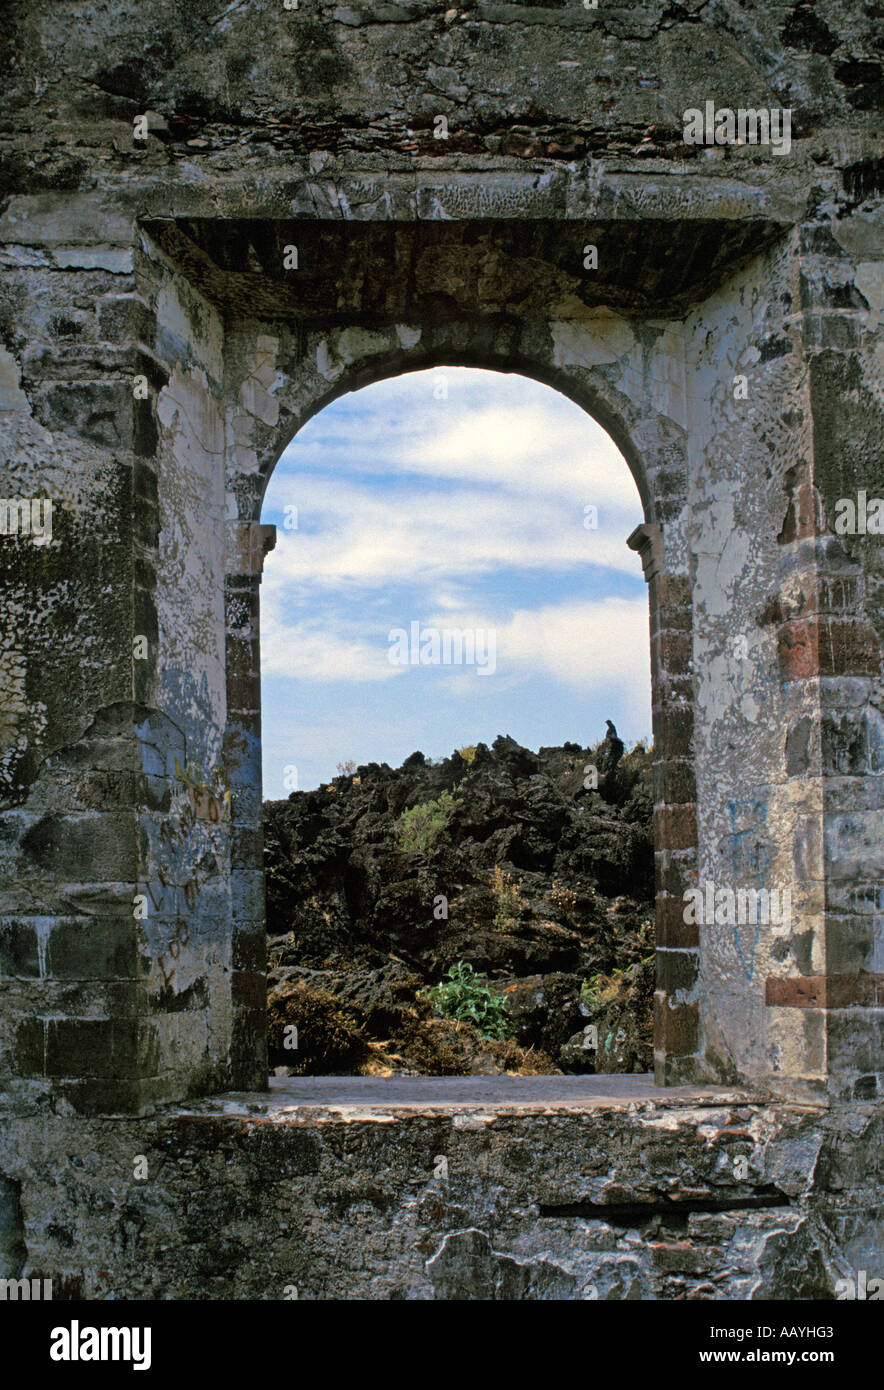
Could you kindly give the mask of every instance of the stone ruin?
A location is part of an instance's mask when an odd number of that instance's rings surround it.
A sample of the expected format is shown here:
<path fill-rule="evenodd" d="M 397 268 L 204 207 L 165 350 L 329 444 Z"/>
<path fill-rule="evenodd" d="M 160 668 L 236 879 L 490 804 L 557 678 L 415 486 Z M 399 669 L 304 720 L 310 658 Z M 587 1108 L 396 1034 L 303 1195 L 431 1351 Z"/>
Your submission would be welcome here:
<path fill-rule="evenodd" d="M 54 1279 L 55 1297 L 281 1297 L 289 1285 L 314 1298 L 832 1298 L 838 1279 L 881 1268 L 881 1083 L 884 1070 L 884 288 L 882 77 L 871 6 L 691 0 L 630 6 L 562 0 L 366 3 L 141 0 L 112 7 L 13 0 L 5 12 L 0 150 L 0 428 L 2 435 L 0 686 L 0 1274 Z M 400 1107 L 389 1095 L 350 1112 L 267 1091 L 260 759 L 259 583 L 274 531 L 259 519 L 267 476 L 300 425 L 342 393 L 401 372 L 444 364 L 517 371 L 566 393 L 607 429 L 633 470 L 646 520 L 627 541 L 640 554 L 649 588 L 654 720 L 657 961 L 654 1087 L 553 1104 L 527 1099 Z M 685 892 L 788 891 L 789 923 L 686 919 Z"/>

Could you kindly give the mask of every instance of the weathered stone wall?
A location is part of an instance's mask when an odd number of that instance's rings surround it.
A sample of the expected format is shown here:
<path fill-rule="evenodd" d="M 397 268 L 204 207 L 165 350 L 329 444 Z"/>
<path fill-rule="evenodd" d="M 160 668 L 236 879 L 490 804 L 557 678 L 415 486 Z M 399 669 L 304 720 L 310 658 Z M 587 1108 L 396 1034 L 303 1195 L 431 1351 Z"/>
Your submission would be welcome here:
<path fill-rule="evenodd" d="M 228 925 L 231 916 L 229 750 L 223 742 L 227 720 L 225 628 L 225 505 L 223 481 L 223 330 L 219 314 L 181 277 L 147 237 L 140 238 L 137 257 L 137 304 L 146 388 L 155 421 L 156 453 L 144 463 L 155 518 L 150 542 L 142 551 L 145 658 L 134 663 L 142 682 L 139 698 L 153 711 L 151 751 L 169 780 L 166 799 L 140 814 L 142 856 L 138 888 L 147 899 L 138 935 L 148 1006 L 157 1017 L 159 1054 L 175 1076 L 163 1080 L 173 1093 L 229 1086 L 231 940 Z M 146 330 L 154 321 L 163 326 L 155 335 Z"/>
<path fill-rule="evenodd" d="M 824 972 L 820 784 L 787 781 L 784 764 L 786 735 L 797 697 L 778 667 L 776 636 L 764 619 L 772 597 L 783 586 L 778 538 L 785 516 L 789 477 L 806 457 L 811 425 L 798 290 L 795 238 L 792 234 L 750 265 L 688 320 L 689 409 L 692 584 L 694 611 L 695 747 L 705 752 L 697 761 L 699 829 L 698 884 L 753 889 L 789 888 L 792 898 L 793 929 L 782 934 L 772 925 L 720 922 L 695 927 L 701 953 L 705 1049 L 723 1075 L 787 1076 L 793 1086 L 826 1079 L 825 1031 L 820 1015 L 770 1005 L 767 981 L 811 974 L 814 960 Z M 673 893 L 680 904 L 690 880 L 674 866 Z"/>
<path fill-rule="evenodd" d="M 736 1093 L 652 1100 L 510 1105 L 355 1103 L 319 1108 L 288 1097 L 283 1082 L 268 1100 L 238 1096 L 163 1111 L 152 1120 L 47 1120 L 19 1128 L 5 1160 L 15 1187 L 16 1241 L 10 1235 L 6 1277 L 52 1278 L 54 1298 L 445 1299 L 834 1299 L 837 1281 L 879 1269 L 881 1226 L 869 1204 L 879 1201 L 881 1130 L 879 1112 L 859 1105 L 838 1126 L 816 1107 L 758 1104 Z"/>
<path fill-rule="evenodd" d="M 803 654 L 799 678 L 812 683 L 818 672 L 820 715 L 816 727 L 797 729 L 793 746 L 800 775 L 820 769 L 823 785 L 828 1060 L 830 1076 L 839 1080 L 843 1093 L 874 1093 L 870 1073 L 879 1073 L 884 1043 L 884 934 L 882 884 L 884 877 L 884 675 L 880 656 L 884 621 L 884 535 L 838 533 L 839 500 L 851 499 L 862 511 L 861 494 L 880 499 L 884 493 L 884 396 L 882 385 L 884 310 L 884 250 L 880 198 L 867 199 L 869 180 L 880 176 L 881 164 L 861 168 L 845 180 L 845 197 L 820 207 L 803 233 L 801 272 L 813 426 L 812 487 L 806 481 L 797 504 L 794 546 L 816 581 L 802 586 L 783 612 L 788 633 L 785 670 L 795 671 L 792 650 Z"/>
<path fill-rule="evenodd" d="M 69 1105 L 81 1113 L 145 1112 L 153 1103 L 264 1083 L 258 583 L 271 535 L 260 524 L 260 498 L 273 463 L 301 423 L 339 393 L 413 366 L 468 363 L 526 372 L 569 393 L 609 429 L 634 471 L 647 518 L 634 538 L 650 587 L 657 777 L 658 943 L 657 1064 L 660 1080 L 747 1080 L 787 1096 L 875 1097 L 883 1070 L 884 543 L 876 534 L 835 535 L 839 499 L 884 496 L 881 71 L 872 8 L 721 0 L 588 9 L 577 3 L 351 5 L 142 1 L 112 8 L 13 1 L 5 16 L 0 164 L 0 418 L 4 497 L 53 500 L 52 537 L 0 536 L 0 1094 L 5 1114 L 26 1114 L 51 1095 L 59 1118 L 20 1129 L 17 1172 L 61 1142 Z M 684 922 L 683 891 L 706 880 L 723 887 L 790 887 L 794 913 L 789 933 Z M 791 148 L 684 145 L 681 114 L 705 104 L 791 109 Z M 584 268 L 585 246 L 598 246 L 598 270 Z"/>
<path fill-rule="evenodd" d="M 114 1075 L 121 1087 L 140 1073 L 132 902 L 137 869 L 136 800 L 148 792 L 141 775 L 132 697 L 132 602 L 134 533 L 140 523 L 133 493 L 131 343 L 120 343 L 113 326 L 132 286 L 132 245 L 113 244 L 121 222 L 92 222 L 83 202 L 31 223 L 12 214 L 16 246 L 6 248 L 3 298 L 5 321 L 3 409 L 5 496 L 52 499 L 51 543 L 36 545 L 32 536 L 3 537 L 4 574 L 2 679 L 4 720 L 2 867 L 0 871 L 3 991 L 1 1065 L 4 1081 L 32 1099 L 55 1078 L 60 1088 L 89 1089 L 89 1078 Z"/>
<path fill-rule="evenodd" d="M 446 114 L 451 134 L 447 151 L 462 156 L 496 154 L 555 159 L 682 158 L 681 112 L 707 97 L 728 106 L 793 106 L 795 131 L 823 163 L 858 157 L 862 139 L 877 130 L 882 77 L 873 10 L 847 3 L 832 3 L 823 14 L 808 4 L 688 0 L 674 6 L 659 0 L 636 6 L 601 3 L 594 10 L 566 0 L 521 4 L 467 2 L 451 8 L 442 0 L 340 5 L 304 0 L 292 11 L 279 0 L 255 0 L 226 7 L 199 0 L 183 8 L 169 0 L 128 0 L 110 13 L 78 0 L 61 17 L 53 6 L 16 1 L 9 7 L 3 79 L 18 141 L 11 141 L 5 168 L 19 188 L 79 186 L 93 178 L 97 169 L 129 150 L 125 138 L 135 112 L 155 110 L 157 132 L 176 156 L 204 164 L 222 150 L 226 166 L 257 177 L 268 161 L 317 152 L 368 154 L 407 169 L 412 154 L 438 154 L 434 117 Z M 168 161 L 160 148 L 141 160 L 162 168 Z M 742 151 L 766 164 L 770 151 Z"/>

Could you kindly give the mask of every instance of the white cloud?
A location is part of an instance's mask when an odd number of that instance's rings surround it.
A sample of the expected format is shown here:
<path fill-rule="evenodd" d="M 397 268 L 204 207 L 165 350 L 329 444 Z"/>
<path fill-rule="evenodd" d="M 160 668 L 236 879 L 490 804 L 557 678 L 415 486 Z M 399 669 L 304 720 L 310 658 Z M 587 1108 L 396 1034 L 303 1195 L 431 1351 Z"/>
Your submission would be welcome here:
<path fill-rule="evenodd" d="M 613 686 L 640 686 L 644 699 L 650 680 L 650 651 L 648 603 L 646 596 L 635 599 L 609 598 L 598 601 L 574 602 L 547 606 L 538 610 L 518 610 L 507 624 L 497 628 L 498 661 L 502 666 L 510 661 L 533 672 L 545 674 L 588 693 L 606 690 Z"/>
<path fill-rule="evenodd" d="M 286 621 L 283 617 L 279 601 L 268 595 L 262 605 L 261 667 L 263 676 L 283 676 L 303 681 L 322 682 L 340 681 L 357 683 L 383 681 L 394 677 L 399 669 L 388 661 L 388 644 L 385 639 L 375 642 L 347 628 L 336 616 L 324 621 L 314 618 Z"/>
<path fill-rule="evenodd" d="M 440 479 L 501 485 L 532 496 L 557 494 L 597 505 L 638 512 L 636 524 L 642 519 L 638 490 L 625 459 L 602 427 L 578 406 L 550 388 L 519 376 L 460 369 L 445 369 L 452 390 L 447 401 L 433 399 L 433 384 L 441 373 L 431 371 L 407 375 L 344 398 L 345 409 L 316 415 L 293 440 L 278 466 L 277 476 L 307 469 L 336 473 L 343 463 L 347 474 L 418 475 Z"/>
<path fill-rule="evenodd" d="M 379 589 L 394 583 L 453 584 L 506 568 L 559 571 L 597 565 L 639 576 L 639 561 L 624 542 L 643 516 L 637 490 L 623 458 L 607 435 L 584 411 L 549 388 L 521 377 L 461 369 L 444 369 L 452 388 L 447 402 L 434 401 L 432 389 L 440 374 L 434 370 L 398 378 L 357 393 L 311 419 L 286 453 L 268 487 L 264 515 L 279 516 L 287 505 L 298 507 L 299 530 L 279 530 L 277 548 L 267 561 L 264 584 Z M 587 506 L 599 510 L 596 530 L 583 526 Z"/>
<path fill-rule="evenodd" d="M 648 602 L 644 596 L 636 599 L 609 598 L 547 605 L 536 610 L 519 609 L 503 624 L 475 612 L 444 610 L 421 619 L 422 627 L 495 630 L 496 672 L 481 682 L 485 689 L 479 693 L 475 670 L 458 667 L 442 668 L 453 695 L 471 698 L 514 686 L 538 675 L 573 688 L 588 697 L 598 693 L 616 693 L 638 712 L 645 711 L 650 678 Z M 409 673 L 407 669 L 389 663 L 389 627 L 379 622 L 374 639 L 336 615 L 322 621 L 314 617 L 284 621 L 279 601 L 270 601 L 262 615 L 262 673 L 307 681 L 374 682 Z"/>
<path fill-rule="evenodd" d="M 262 588 L 262 674 L 274 679 L 273 735 L 282 751 L 275 753 L 265 737 L 265 755 L 279 764 L 315 756 L 323 765 L 327 747 L 346 748 L 362 758 L 383 749 L 393 757 L 403 737 L 426 742 L 421 720 L 431 720 L 434 749 L 471 739 L 470 730 L 498 718 L 557 737 L 558 720 L 571 729 L 613 711 L 619 725 L 646 728 L 650 679 L 647 597 L 638 558 L 624 542 L 643 516 L 635 483 L 616 447 L 588 415 L 553 391 L 523 378 L 455 368 L 401 377 L 347 397 L 309 422 L 287 451 L 268 487 L 263 516 L 280 521 L 286 504 L 298 507 L 299 530 L 278 529 L 277 548 L 267 557 Z M 496 629 L 496 673 L 480 679 L 473 668 L 402 668 L 389 663 L 389 630 L 417 619 L 426 627 Z M 327 687 L 349 685 L 352 716 L 343 722 Z M 449 382 L 449 400 L 435 401 L 432 387 L 442 374 Z M 584 507 L 598 507 L 598 529 L 584 528 Z M 288 717 L 290 689 L 298 702 L 297 729 Z M 605 596 L 614 587 L 635 592 L 635 598 Z M 295 741 L 299 757 L 281 755 Z"/>
<path fill-rule="evenodd" d="M 503 568 L 554 570 L 599 565 L 637 576 L 641 573 L 639 559 L 626 545 L 625 540 L 640 518 L 627 510 L 599 509 L 597 529 L 586 529 L 581 498 L 520 496 L 511 491 L 465 487 L 450 491 L 398 485 L 383 491 L 346 480 L 336 482 L 308 474 L 284 497 L 299 508 L 299 530 L 278 530 L 277 545 L 265 564 L 265 582 L 336 585 L 356 584 L 372 586 L 459 577 L 468 578 Z"/>
<path fill-rule="evenodd" d="M 578 407 L 544 404 L 492 406 L 453 421 L 441 434 L 406 445 L 396 460 L 398 466 L 431 476 L 497 484 L 522 493 L 547 497 L 556 495 L 622 511 L 640 511 L 639 493 L 625 460 L 608 435 Z"/>
<path fill-rule="evenodd" d="M 425 620 L 427 626 L 495 629 L 498 672 L 506 678 L 516 673 L 547 676 L 589 694 L 621 685 L 639 685 L 646 693 L 650 679 L 649 609 L 646 595 L 633 599 L 610 597 L 597 600 L 571 600 L 534 609 L 516 609 L 507 621 L 495 623 L 488 615 L 462 609 L 455 615 L 450 612 L 433 614 Z"/>

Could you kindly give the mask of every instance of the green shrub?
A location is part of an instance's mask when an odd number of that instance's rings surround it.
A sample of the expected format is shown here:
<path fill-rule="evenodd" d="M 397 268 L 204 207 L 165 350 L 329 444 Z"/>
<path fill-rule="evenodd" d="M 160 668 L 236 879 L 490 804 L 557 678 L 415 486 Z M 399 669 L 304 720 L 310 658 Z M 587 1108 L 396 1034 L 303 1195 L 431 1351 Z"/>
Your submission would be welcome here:
<path fill-rule="evenodd" d="M 441 1017 L 472 1024 L 480 1035 L 488 1039 L 503 1040 L 515 1036 L 515 1022 L 509 1014 L 503 996 L 491 988 L 486 977 L 477 973 L 468 962 L 460 961 L 450 967 L 442 981 L 437 985 L 421 992 L 418 997 L 426 999 Z"/>
<path fill-rule="evenodd" d="M 450 792 L 444 790 L 438 798 L 418 805 L 406 810 L 399 819 L 397 828 L 400 849 L 406 852 L 426 853 L 441 840 L 448 838 L 448 829 L 455 806 L 454 798 Z"/>

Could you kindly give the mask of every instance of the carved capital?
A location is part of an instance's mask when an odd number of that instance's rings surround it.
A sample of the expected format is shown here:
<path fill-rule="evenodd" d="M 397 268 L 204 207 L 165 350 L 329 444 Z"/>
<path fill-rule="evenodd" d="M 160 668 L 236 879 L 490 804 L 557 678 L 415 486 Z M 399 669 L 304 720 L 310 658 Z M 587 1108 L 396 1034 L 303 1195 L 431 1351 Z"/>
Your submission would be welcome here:
<path fill-rule="evenodd" d="M 642 563 L 645 580 L 649 582 L 663 572 L 664 558 L 662 526 L 658 523 L 645 523 L 637 527 L 627 539 L 627 545 L 639 554 Z"/>
<path fill-rule="evenodd" d="M 261 576 L 265 557 L 276 545 L 276 526 L 254 522 L 244 523 L 229 523 L 227 530 L 228 560 L 228 572 L 243 575 L 254 575 Z"/>

